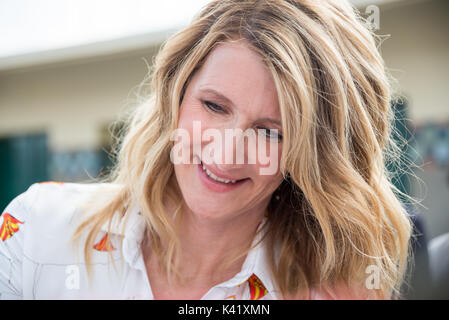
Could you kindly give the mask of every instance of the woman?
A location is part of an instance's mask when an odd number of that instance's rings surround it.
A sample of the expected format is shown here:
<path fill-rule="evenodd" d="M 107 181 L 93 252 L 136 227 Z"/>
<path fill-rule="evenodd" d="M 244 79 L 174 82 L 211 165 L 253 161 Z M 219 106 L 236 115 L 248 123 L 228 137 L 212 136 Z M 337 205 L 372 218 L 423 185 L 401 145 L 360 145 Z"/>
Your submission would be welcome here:
<path fill-rule="evenodd" d="M 118 161 L 112 175 L 101 184 L 35 184 L 6 208 L 14 232 L 0 247 L 4 258 L 2 277 L 23 263 L 24 274 L 8 287 L 1 286 L 2 294 L 11 296 L 75 298 L 224 299 L 356 299 L 397 297 L 408 258 L 411 224 L 395 194 L 384 167 L 384 158 L 390 147 L 390 93 L 388 79 L 373 36 L 346 1 L 283 1 L 279 0 L 249 1 L 211 1 L 193 20 L 190 25 L 168 39 L 156 57 L 151 75 L 151 97 L 132 114 L 118 153 Z M 69 240 L 84 251 L 80 262 L 68 248 Z M 226 130 L 231 130 L 232 143 L 217 143 L 226 140 Z M 243 149 L 243 161 L 237 161 L 237 156 Z M 115 271 L 108 269 L 112 260 Z"/>

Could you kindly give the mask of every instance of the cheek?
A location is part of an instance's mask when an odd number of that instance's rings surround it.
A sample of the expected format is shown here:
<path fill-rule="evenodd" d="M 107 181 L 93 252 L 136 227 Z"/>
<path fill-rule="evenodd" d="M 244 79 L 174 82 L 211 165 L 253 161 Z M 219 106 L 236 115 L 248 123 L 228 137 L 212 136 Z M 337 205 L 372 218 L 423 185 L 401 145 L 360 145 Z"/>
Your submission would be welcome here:
<path fill-rule="evenodd" d="M 282 175 L 280 174 L 276 174 L 274 175 L 260 175 L 255 178 L 254 184 L 255 186 L 254 191 L 263 195 L 264 197 L 269 195 L 273 193 L 278 187 L 281 183 L 283 179 Z"/>
<path fill-rule="evenodd" d="M 215 125 L 210 117 L 207 112 L 200 103 L 187 103 L 182 105 L 179 117 L 178 126 L 179 129 L 182 129 L 189 133 L 191 140 L 191 144 L 200 143 L 201 136 L 203 131 Z"/>
<path fill-rule="evenodd" d="M 275 179 L 280 175 L 280 165 L 282 153 L 282 142 L 270 142 L 269 140 L 264 144 L 257 144 L 257 159 L 255 169 L 258 171 L 254 173 L 258 175 L 273 177 L 271 178 Z"/>
<path fill-rule="evenodd" d="M 189 160 L 183 160 L 191 163 L 195 161 L 192 157 L 194 153 L 194 145 L 200 143 L 201 137 L 201 133 L 202 127 L 205 122 L 204 115 L 199 107 L 195 104 L 183 103 L 181 106 L 178 123 L 178 131 L 182 133 L 182 146 L 179 148 L 182 148 L 182 152 L 180 151 L 177 153 L 182 153 L 182 158 L 184 159 L 189 158 Z M 185 169 L 180 168 L 177 170 L 181 173 Z"/>
<path fill-rule="evenodd" d="M 255 170 L 254 175 L 258 185 L 265 186 L 270 192 L 275 190 L 282 181 L 283 177 L 281 172 L 280 167 L 282 152 L 282 142 L 280 141 L 277 143 L 270 143 L 267 141 L 266 145 L 261 147 L 263 149 L 257 151 L 257 164 L 253 167 Z M 260 146 L 258 144 L 258 149 Z"/>
<path fill-rule="evenodd" d="M 202 115 L 198 107 L 190 105 L 191 104 L 182 104 L 181 107 L 179 116 L 178 127 L 179 128 L 186 130 L 189 132 L 193 132 L 193 125 L 195 120 L 203 121 L 202 120 Z"/>

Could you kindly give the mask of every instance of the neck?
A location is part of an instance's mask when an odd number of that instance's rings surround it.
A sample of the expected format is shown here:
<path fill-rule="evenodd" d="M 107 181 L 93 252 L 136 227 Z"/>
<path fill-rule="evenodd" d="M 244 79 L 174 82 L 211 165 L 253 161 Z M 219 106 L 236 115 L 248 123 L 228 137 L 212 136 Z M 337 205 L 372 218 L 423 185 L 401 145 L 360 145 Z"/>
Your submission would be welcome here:
<path fill-rule="evenodd" d="M 208 218 L 199 217 L 188 208 L 183 211 L 179 225 L 178 234 L 181 246 L 178 269 L 185 285 L 200 287 L 209 287 L 227 280 L 231 278 L 240 271 L 246 255 L 242 256 L 232 262 L 227 268 L 223 269 L 224 263 L 229 259 L 249 248 L 259 225 L 263 218 L 265 211 L 265 206 L 260 206 L 234 217 L 228 218 Z M 157 262 L 150 263 L 153 268 L 157 268 Z"/>
<path fill-rule="evenodd" d="M 220 279 L 220 274 L 216 275 L 217 272 L 221 273 L 224 272 L 223 276 L 231 277 L 241 269 L 245 256 L 241 257 L 238 261 L 234 262 L 226 271 L 222 269 L 224 261 L 231 258 L 249 248 L 253 239 L 258 226 L 263 217 L 264 209 L 255 209 L 237 217 L 226 219 L 214 219 L 197 217 L 194 213 L 186 211 L 182 222 L 179 234 L 181 246 L 181 261 L 187 261 L 190 263 L 185 264 L 185 271 L 187 276 L 191 275 L 196 277 L 201 275 L 216 276 Z"/>

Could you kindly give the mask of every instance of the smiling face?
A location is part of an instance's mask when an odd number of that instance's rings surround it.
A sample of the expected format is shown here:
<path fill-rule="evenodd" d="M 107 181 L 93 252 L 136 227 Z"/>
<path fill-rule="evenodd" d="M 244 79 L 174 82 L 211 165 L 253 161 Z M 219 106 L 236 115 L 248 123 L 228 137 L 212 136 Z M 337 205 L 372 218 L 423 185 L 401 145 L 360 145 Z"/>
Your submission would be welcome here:
<path fill-rule="evenodd" d="M 281 117 L 275 85 L 272 77 L 259 55 L 250 49 L 243 40 L 223 43 L 211 51 L 204 64 L 193 76 L 186 89 L 180 109 L 178 128 L 188 132 L 190 138 L 189 147 L 190 157 L 202 163 L 174 164 L 176 178 L 187 206 L 196 216 L 208 218 L 231 217 L 251 212 L 262 212 L 267 207 L 272 194 L 282 181 L 283 177 L 279 169 L 282 147 L 282 136 Z M 222 143 L 222 161 L 207 161 L 203 151 L 216 139 L 204 139 L 204 133 L 213 130 L 225 138 L 226 132 L 234 132 L 239 129 L 243 131 L 254 129 L 255 136 L 242 140 L 235 139 L 231 144 Z M 243 141 L 244 163 L 237 162 L 237 141 Z M 251 155 L 257 154 L 258 148 L 265 148 L 266 161 L 258 157 L 250 162 Z M 200 123 L 200 135 L 194 133 L 194 122 Z M 261 174 L 263 168 L 274 167 L 270 174 Z M 225 160 L 225 155 L 233 154 L 231 163 Z"/>

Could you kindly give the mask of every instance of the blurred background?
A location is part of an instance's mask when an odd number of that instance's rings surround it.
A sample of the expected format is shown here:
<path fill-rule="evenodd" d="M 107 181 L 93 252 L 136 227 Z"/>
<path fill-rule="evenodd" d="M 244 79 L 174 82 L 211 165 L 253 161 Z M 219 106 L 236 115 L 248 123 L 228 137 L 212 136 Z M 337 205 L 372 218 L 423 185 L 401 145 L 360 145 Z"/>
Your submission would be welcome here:
<path fill-rule="evenodd" d="M 14 197 L 23 192 L 33 183 L 50 180 L 73 182 L 85 181 L 105 171 L 112 164 L 108 154 L 111 143 L 110 125 L 128 107 L 137 101 L 136 89 L 144 78 L 156 52 L 165 39 L 188 23 L 207 0 L 173 1 L 107 0 L 0 0 L 0 210 L 4 208 Z M 448 287 L 440 285 L 446 281 L 449 268 L 449 135 L 449 1 L 445 0 L 353 0 L 352 2 L 369 21 L 377 34 L 385 36 L 380 49 L 389 71 L 397 81 L 396 90 L 404 98 L 392 104 L 398 117 L 395 124 L 399 135 L 410 141 L 410 146 L 403 149 L 403 156 L 417 166 L 413 171 L 417 178 L 410 179 L 405 175 L 396 175 L 395 182 L 399 189 L 421 201 L 421 205 L 409 210 L 416 223 L 416 264 L 409 298 L 448 297 Z"/>

